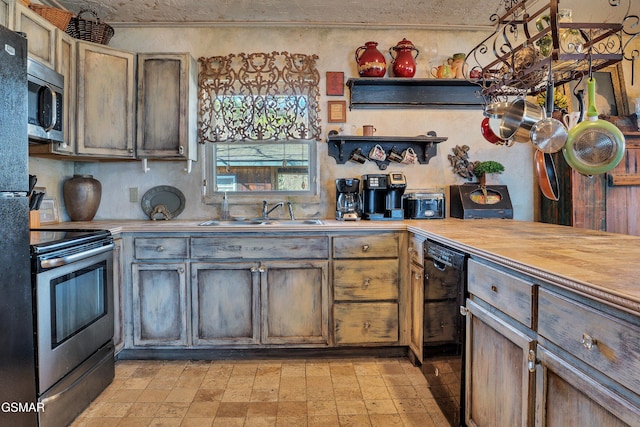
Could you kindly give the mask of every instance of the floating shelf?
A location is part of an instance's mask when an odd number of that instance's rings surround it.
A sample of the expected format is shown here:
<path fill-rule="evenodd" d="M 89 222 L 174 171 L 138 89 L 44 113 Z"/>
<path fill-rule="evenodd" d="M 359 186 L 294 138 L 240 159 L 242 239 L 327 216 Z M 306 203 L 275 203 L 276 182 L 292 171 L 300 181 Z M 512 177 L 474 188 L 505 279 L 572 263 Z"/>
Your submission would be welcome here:
<path fill-rule="evenodd" d="M 482 108 L 484 98 L 480 95 L 482 88 L 479 84 L 460 79 L 434 79 L 396 78 L 351 78 L 346 82 L 350 90 L 349 109 L 378 108 L 412 108 L 461 109 Z"/>
<path fill-rule="evenodd" d="M 377 144 L 381 145 L 387 154 L 392 149 L 399 153 L 408 148 L 413 148 L 417 156 L 418 164 L 428 164 L 430 159 L 437 155 L 437 144 L 447 140 L 447 137 L 438 137 L 435 132 L 430 132 L 426 135 L 422 135 L 414 137 L 392 136 L 356 136 L 342 135 L 335 133 L 330 133 L 327 138 L 328 148 L 328 155 L 334 158 L 338 164 L 344 164 L 348 161 L 353 151 L 360 149 L 363 155 L 367 156 L 370 150 Z M 381 161 L 373 160 L 368 160 L 375 162 L 381 170 L 385 170 L 391 162 L 388 160 Z M 404 164 L 396 163 L 399 166 L 405 166 Z"/>

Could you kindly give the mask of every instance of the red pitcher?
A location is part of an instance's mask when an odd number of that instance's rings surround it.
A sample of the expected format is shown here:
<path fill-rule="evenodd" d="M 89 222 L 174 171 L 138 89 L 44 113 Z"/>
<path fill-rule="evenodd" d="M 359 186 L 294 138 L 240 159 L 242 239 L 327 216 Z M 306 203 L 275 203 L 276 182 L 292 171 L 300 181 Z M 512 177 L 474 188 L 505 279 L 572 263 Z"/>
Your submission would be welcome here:
<path fill-rule="evenodd" d="M 419 53 L 418 49 L 413 44 L 413 43 L 405 38 L 396 45 L 396 46 L 388 49 L 393 61 L 392 65 L 394 76 L 399 77 L 413 77 L 416 71 L 416 59 Z M 415 51 L 415 56 L 413 55 L 412 51 Z M 396 52 L 395 58 L 393 51 Z"/>
<path fill-rule="evenodd" d="M 376 47 L 379 43 L 370 41 L 363 46 L 358 47 L 355 52 L 355 57 L 358 67 L 358 72 L 361 77 L 383 77 L 386 72 L 386 61 L 383 55 Z"/>

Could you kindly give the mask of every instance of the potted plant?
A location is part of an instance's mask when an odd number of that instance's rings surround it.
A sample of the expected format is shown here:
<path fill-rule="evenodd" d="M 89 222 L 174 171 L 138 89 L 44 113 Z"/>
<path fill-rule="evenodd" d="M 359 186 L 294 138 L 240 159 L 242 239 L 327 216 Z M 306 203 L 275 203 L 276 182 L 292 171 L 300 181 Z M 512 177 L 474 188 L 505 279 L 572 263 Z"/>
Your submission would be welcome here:
<path fill-rule="evenodd" d="M 501 173 L 505 170 L 504 166 L 500 163 L 496 161 L 478 161 L 474 162 L 473 173 L 479 180 L 480 186 L 484 189 L 486 186 L 486 175 L 494 173 Z"/>

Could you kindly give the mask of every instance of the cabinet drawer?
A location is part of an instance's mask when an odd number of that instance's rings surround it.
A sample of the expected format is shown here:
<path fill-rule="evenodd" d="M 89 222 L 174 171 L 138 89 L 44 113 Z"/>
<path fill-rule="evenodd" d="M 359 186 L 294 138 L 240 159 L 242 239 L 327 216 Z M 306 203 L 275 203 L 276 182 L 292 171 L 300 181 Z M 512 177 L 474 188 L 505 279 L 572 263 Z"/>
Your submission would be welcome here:
<path fill-rule="evenodd" d="M 640 328 L 627 322 L 600 311 L 544 289 L 540 289 L 539 296 L 539 335 L 543 336 L 568 352 L 631 390 L 640 390 Z"/>
<path fill-rule="evenodd" d="M 171 259 L 188 258 L 188 238 L 168 237 L 163 237 L 161 238 L 136 238 L 134 242 L 135 259 Z"/>
<path fill-rule="evenodd" d="M 423 264 L 424 256 L 423 247 L 425 238 L 417 236 L 411 232 L 409 239 L 408 251 L 410 262 L 422 266 Z"/>
<path fill-rule="evenodd" d="M 398 261 L 394 259 L 389 260 L 349 261 L 342 261 L 338 260 L 334 261 L 334 274 L 333 278 L 334 288 L 334 300 L 338 301 L 343 300 L 393 300 L 398 298 Z"/>
<path fill-rule="evenodd" d="M 328 237 L 295 237 L 291 236 L 269 237 L 237 237 L 228 236 L 224 237 L 212 237 L 192 238 L 191 245 L 192 259 L 257 259 L 261 260 L 272 259 L 328 259 Z"/>
<path fill-rule="evenodd" d="M 378 235 L 364 236 L 339 236 L 334 238 L 333 243 L 333 258 L 398 258 L 398 234 L 380 234 Z"/>
<path fill-rule="evenodd" d="M 484 264 L 478 262 L 473 259 L 468 260 L 468 292 L 483 300 L 530 328 L 535 328 L 533 320 L 534 316 L 533 308 L 534 290 L 533 283 Z"/>
<path fill-rule="evenodd" d="M 398 342 L 398 304 L 394 303 L 347 303 L 343 304 L 334 304 L 335 339 L 337 344 L 378 343 Z"/>

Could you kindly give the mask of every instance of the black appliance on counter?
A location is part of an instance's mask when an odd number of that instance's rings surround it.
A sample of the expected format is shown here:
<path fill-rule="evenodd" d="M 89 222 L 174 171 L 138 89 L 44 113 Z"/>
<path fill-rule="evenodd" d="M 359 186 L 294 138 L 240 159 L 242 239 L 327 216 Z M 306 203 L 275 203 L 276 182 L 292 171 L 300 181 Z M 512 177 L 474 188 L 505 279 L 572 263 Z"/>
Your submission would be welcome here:
<path fill-rule="evenodd" d="M 29 255 L 29 210 L 27 193 L 29 188 L 27 120 L 28 113 L 27 94 L 27 39 L 0 25 L 0 219 L 0 293 L 0 324 L 2 328 L 0 341 L 0 402 L 31 405 L 28 411 L 0 411 L 0 426 L 37 426 L 35 349 L 32 314 L 33 310 Z"/>
<path fill-rule="evenodd" d="M 362 191 L 363 197 L 363 218 L 371 220 L 399 220 L 404 219 L 404 212 L 402 206 L 402 198 L 407 186 L 405 175 L 400 172 L 393 172 L 389 174 L 375 174 L 363 175 L 363 186 Z"/>
<path fill-rule="evenodd" d="M 362 206 L 360 192 L 360 180 L 356 178 L 341 178 L 336 180 L 336 220 L 360 220 L 362 212 Z"/>
<path fill-rule="evenodd" d="M 444 193 L 440 191 L 425 191 L 421 192 L 404 193 L 403 199 L 404 219 L 440 219 L 445 218 L 445 214 L 446 206 Z"/>
<path fill-rule="evenodd" d="M 490 218 L 513 219 L 513 208 L 507 187 L 503 185 L 489 185 L 485 186 L 486 194 L 478 183 L 473 184 L 455 185 L 450 186 L 450 217 L 465 219 L 484 218 Z"/>
<path fill-rule="evenodd" d="M 422 362 L 421 369 L 433 393 L 434 398 L 452 427 L 465 427 L 464 415 L 465 355 L 465 318 L 461 313 L 461 309 L 465 304 L 467 291 L 466 282 L 467 254 L 430 240 L 424 242 L 424 294 L 423 327 L 423 355 L 416 355 Z"/>
<path fill-rule="evenodd" d="M 66 427 L 113 381 L 115 368 L 113 339 L 114 329 L 113 273 L 113 238 L 108 230 L 32 229 L 30 233 L 31 272 L 34 300 L 33 320 L 36 344 L 35 349 L 37 402 L 42 410 L 38 412 L 38 426 L 43 427 Z"/>

